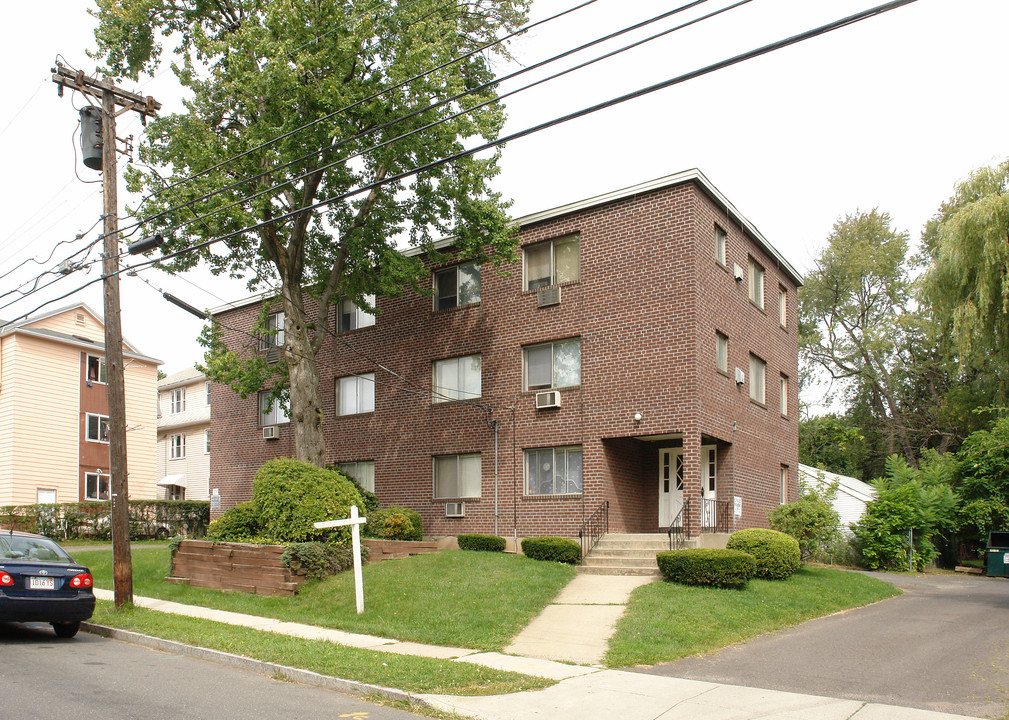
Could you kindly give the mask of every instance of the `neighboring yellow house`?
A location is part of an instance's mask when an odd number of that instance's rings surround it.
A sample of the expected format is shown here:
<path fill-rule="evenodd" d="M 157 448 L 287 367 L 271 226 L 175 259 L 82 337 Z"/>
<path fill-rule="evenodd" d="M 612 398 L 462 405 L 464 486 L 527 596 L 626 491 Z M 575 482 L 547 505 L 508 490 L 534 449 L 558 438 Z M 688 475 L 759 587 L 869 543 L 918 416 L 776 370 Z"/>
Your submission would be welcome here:
<path fill-rule="evenodd" d="M 104 327 L 100 316 L 85 304 L 81 303 L 0 327 L 0 505 L 109 499 L 108 405 L 104 351 Z M 156 418 L 157 369 L 161 361 L 141 354 L 124 340 L 123 344 L 126 403 L 128 482 L 130 499 L 150 499 L 156 496 Z"/>
<path fill-rule="evenodd" d="M 163 378 L 158 385 L 157 480 L 159 497 L 167 499 L 209 500 L 211 407 L 210 402 L 210 383 L 204 374 L 193 367 Z"/>

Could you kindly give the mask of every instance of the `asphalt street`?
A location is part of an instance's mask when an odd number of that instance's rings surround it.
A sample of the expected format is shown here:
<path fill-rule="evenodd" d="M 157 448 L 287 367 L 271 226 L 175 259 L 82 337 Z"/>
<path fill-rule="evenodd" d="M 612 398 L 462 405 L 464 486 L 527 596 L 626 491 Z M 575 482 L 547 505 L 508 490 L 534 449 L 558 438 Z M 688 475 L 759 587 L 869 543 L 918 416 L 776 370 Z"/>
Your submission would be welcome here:
<path fill-rule="evenodd" d="M 174 718 L 218 720 L 259 718 L 303 720 L 349 718 L 356 720 L 416 720 L 417 715 L 369 703 L 341 693 L 275 679 L 186 656 L 157 651 L 84 633 L 70 640 L 57 639 L 48 625 L 24 625 L 0 623 L 0 683 L 3 689 L 0 717 L 23 720 L 60 717 L 88 720 Z"/>
<path fill-rule="evenodd" d="M 870 573 L 905 590 L 902 596 L 812 621 L 708 654 L 648 668 L 629 668 L 639 672 L 761 688 L 822 695 L 983 717 L 1004 717 L 1009 709 L 1009 580 L 966 575 L 910 576 Z"/>

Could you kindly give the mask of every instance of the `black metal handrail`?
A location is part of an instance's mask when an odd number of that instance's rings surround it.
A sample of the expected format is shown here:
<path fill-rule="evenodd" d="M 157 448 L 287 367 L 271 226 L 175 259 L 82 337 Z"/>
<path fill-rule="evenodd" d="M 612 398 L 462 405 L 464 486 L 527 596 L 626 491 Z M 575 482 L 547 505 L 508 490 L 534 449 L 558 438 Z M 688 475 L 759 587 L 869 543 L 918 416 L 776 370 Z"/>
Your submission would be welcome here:
<path fill-rule="evenodd" d="M 685 543 L 686 537 L 685 529 L 683 525 L 684 510 L 686 503 L 683 504 L 667 530 L 670 550 L 678 549 L 682 548 Z"/>
<path fill-rule="evenodd" d="M 604 501 L 583 524 L 578 533 L 579 541 L 581 548 L 581 557 L 583 562 L 588 553 L 595 547 L 601 537 L 609 531 L 609 501 Z"/>
<path fill-rule="evenodd" d="M 719 500 L 707 498 L 702 498 L 701 532 L 710 533 L 722 533 L 729 532 L 730 527 L 729 518 L 730 503 L 726 500 Z"/>

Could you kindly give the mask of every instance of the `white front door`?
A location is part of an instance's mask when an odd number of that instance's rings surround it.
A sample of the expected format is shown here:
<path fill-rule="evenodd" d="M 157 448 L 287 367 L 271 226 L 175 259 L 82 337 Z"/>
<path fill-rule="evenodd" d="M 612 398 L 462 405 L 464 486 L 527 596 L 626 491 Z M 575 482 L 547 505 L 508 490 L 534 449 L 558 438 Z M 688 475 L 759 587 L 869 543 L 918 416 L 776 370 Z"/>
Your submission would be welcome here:
<path fill-rule="evenodd" d="M 682 448 L 668 448 L 659 450 L 659 527 L 665 528 L 670 526 L 683 506 L 683 453 Z"/>
<path fill-rule="evenodd" d="M 702 502 L 702 526 L 708 528 L 715 526 L 715 514 L 716 506 L 714 502 L 717 496 L 716 488 L 717 474 L 717 446 L 702 446 L 701 450 L 702 460 L 702 498 L 713 502 Z"/>

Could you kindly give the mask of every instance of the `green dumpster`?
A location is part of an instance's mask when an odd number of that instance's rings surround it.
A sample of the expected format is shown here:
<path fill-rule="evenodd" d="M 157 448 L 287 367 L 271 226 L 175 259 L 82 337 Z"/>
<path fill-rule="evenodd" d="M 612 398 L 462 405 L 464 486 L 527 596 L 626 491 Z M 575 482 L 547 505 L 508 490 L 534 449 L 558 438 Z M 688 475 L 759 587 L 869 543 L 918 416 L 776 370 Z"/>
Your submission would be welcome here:
<path fill-rule="evenodd" d="M 1009 577 L 1009 531 L 991 531 L 989 535 L 986 557 L 986 569 L 988 577 Z"/>

